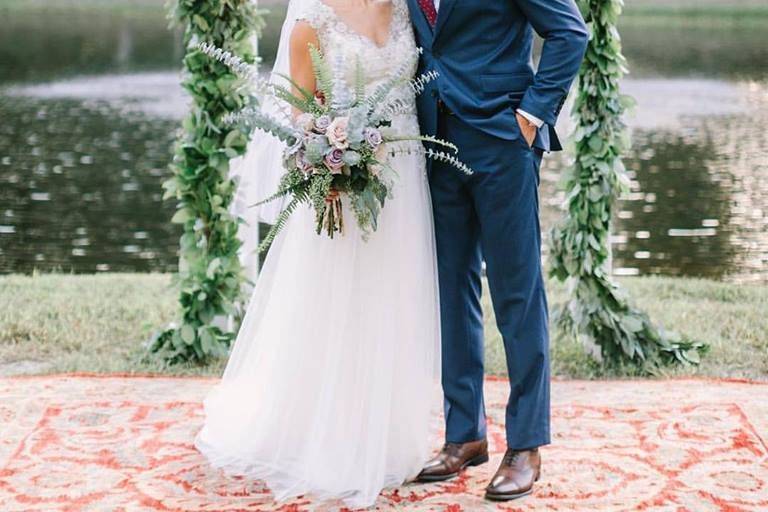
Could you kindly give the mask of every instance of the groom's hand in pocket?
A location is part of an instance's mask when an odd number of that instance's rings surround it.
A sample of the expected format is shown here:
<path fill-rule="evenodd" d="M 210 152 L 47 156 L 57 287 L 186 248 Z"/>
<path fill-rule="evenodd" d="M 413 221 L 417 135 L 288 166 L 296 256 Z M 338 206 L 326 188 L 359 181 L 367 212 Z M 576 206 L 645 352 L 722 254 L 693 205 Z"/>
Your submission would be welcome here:
<path fill-rule="evenodd" d="M 516 113 L 516 118 L 521 132 L 527 144 L 531 147 L 534 143 L 537 132 L 537 128 L 534 124 L 519 113 Z"/>

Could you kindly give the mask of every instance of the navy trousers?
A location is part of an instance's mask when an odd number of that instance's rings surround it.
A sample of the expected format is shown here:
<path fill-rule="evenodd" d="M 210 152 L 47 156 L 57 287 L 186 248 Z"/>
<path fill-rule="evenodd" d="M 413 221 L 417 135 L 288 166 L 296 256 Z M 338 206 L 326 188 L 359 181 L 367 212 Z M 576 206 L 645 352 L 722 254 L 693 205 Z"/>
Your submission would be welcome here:
<path fill-rule="evenodd" d="M 432 163 L 429 174 L 435 220 L 441 307 L 443 388 L 445 397 L 446 436 L 448 442 L 461 443 L 483 438 L 487 435 L 483 393 L 484 365 L 484 340 L 481 301 L 483 259 L 497 323 L 503 339 L 510 382 L 510 393 L 506 411 L 506 432 L 508 447 L 515 449 L 532 448 L 550 443 L 550 423 L 548 321 L 547 301 L 542 277 L 538 190 L 541 150 L 529 148 L 522 135 L 512 141 L 500 139 L 476 129 L 450 114 L 440 113 L 437 136 L 458 145 L 460 159 L 473 168 L 474 175 L 467 176 L 444 164 Z"/>

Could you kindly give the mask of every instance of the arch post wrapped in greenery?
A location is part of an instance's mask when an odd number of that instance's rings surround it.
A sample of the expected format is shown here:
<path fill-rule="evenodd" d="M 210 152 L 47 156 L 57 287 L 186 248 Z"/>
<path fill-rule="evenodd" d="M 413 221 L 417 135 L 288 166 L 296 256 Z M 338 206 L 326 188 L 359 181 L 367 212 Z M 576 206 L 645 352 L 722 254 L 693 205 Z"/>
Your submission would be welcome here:
<path fill-rule="evenodd" d="M 208 42 L 242 57 L 245 62 L 254 63 L 257 59 L 252 43 L 253 37 L 262 27 L 262 18 L 254 0 L 175 0 L 171 17 L 184 26 L 184 41 L 187 51 L 184 61 L 183 87 L 192 97 L 191 111 L 184 121 L 182 134 L 178 140 L 172 165 L 173 177 L 164 184 L 165 198 L 176 198 L 179 207 L 171 222 L 184 225 L 180 243 L 180 261 L 177 279 L 180 290 L 181 319 L 179 325 L 173 325 L 155 337 L 150 344 L 150 351 L 168 363 L 201 362 L 226 353 L 233 337 L 232 333 L 215 324 L 214 319 L 233 314 L 240 294 L 243 278 L 238 252 L 241 244 L 237 236 L 239 221 L 229 211 L 237 186 L 229 176 L 229 161 L 245 152 L 249 136 L 246 128 L 222 123 L 223 116 L 246 107 L 250 101 L 250 95 L 243 82 L 227 65 L 205 55 L 198 47 L 199 42 Z"/>
<path fill-rule="evenodd" d="M 573 111 L 576 126 L 574 134 L 575 160 L 565 180 L 567 216 L 551 232 L 551 274 L 568 285 L 569 301 L 555 312 L 559 325 L 576 336 L 594 357 L 609 366 L 624 365 L 637 367 L 640 373 L 653 373 L 664 365 L 679 363 L 698 363 L 700 354 L 706 347 L 655 326 L 645 313 L 632 306 L 624 293 L 611 277 L 610 232 L 613 205 L 622 192 L 628 189 L 628 181 L 621 157 L 629 145 L 629 136 L 622 116 L 632 100 L 620 94 L 619 81 L 626 72 L 626 66 L 616 25 L 623 6 L 622 0 L 581 0 L 582 11 L 592 33 L 585 59 L 579 74 L 579 87 Z"/>

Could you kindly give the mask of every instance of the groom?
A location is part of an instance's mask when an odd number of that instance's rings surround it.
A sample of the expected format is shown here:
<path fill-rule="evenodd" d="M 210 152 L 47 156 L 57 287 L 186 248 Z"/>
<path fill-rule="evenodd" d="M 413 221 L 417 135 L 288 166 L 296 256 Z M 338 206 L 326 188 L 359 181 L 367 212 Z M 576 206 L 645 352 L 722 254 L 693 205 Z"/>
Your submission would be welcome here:
<path fill-rule="evenodd" d="M 426 482 L 446 480 L 458 475 L 462 469 L 488 461 L 483 390 L 483 318 L 481 306 L 481 265 L 484 260 L 498 328 L 503 336 L 511 388 L 506 411 L 506 437 L 508 449 L 497 472 L 486 489 L 486 498 L 506 501 L 529 494 L 540 473 L 541 459 L 537 448 L 550 442 L 549 369 L 547 305 L 541 270 L 538 189 L 542 153 L 562 149 L 554 126 L 585 52 L 589 33 L 573 0 L 408 0 L 418 43 L 424 49 L 419 71 L 436 70 L 440 75 L 417 100 L 422 131 L 457 144 L 460 158 L 475 171 L 470 177 L 437 163 L 431 163 L 430 179 L 436 231 L 442 323 L 442 357 L 445 403 L 446 443 L 439 455 L 427 464 L 418 478 Z M 534 29 L 545 40 L 537 73 L 530 65 Z"/>

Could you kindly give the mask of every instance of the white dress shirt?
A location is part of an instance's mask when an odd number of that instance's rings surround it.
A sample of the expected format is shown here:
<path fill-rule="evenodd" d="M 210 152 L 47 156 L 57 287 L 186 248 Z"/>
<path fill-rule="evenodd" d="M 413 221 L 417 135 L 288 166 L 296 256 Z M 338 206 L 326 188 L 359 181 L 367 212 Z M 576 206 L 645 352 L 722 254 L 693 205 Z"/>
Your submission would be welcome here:
<path fill-rule="evenodd" d="M 541 119 L 525 111 L 520 109 L 516 109 L 517 113 L 524 117 L 538 128 L 542 127 L 544 123 Z M 439 12 L 440 2 L 441 0 L 434 0 L 435 10 Z"/>

